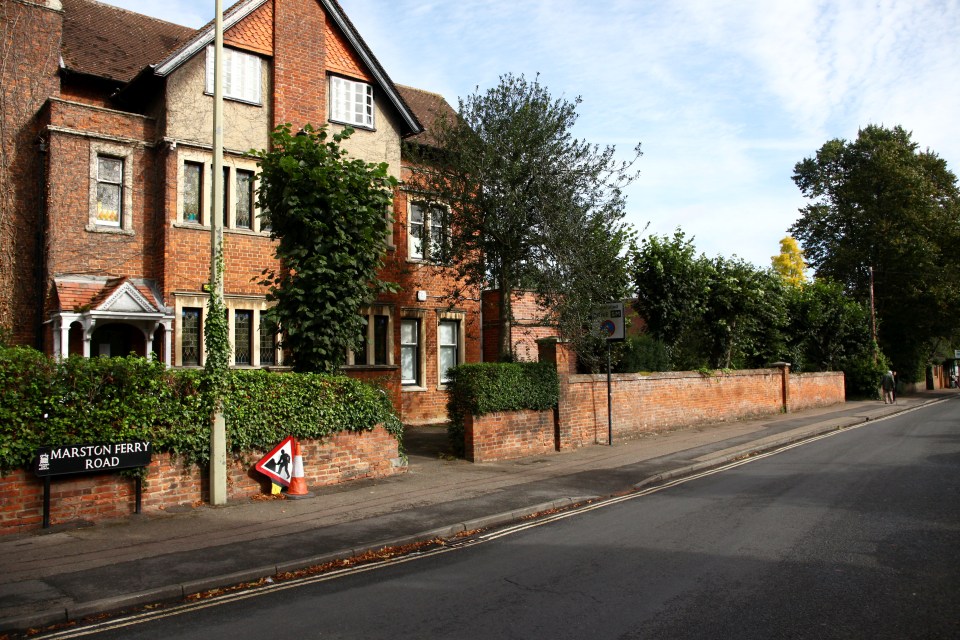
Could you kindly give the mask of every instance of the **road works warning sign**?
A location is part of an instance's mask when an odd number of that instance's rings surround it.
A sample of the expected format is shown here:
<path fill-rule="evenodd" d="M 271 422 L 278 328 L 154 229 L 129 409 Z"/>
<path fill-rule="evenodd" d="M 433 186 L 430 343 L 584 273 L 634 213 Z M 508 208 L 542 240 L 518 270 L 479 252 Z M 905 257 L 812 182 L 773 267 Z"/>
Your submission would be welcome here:
<path fill-rule="evenodd" d="M 291 481 L 293 464 L 293 444 L 294 438 L 289 436 L 270 452 L 255 464 L 255 469 L 267 476 L 277 483 L 285 486 L 289 486 Z"/>

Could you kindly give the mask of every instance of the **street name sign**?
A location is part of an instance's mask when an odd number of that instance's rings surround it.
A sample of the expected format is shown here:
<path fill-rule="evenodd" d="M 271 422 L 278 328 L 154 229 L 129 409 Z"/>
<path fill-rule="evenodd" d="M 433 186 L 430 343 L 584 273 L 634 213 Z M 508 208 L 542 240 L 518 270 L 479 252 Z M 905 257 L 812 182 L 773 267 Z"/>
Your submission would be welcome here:
<path fill-rule="evenodd" d="M 143 441 L 125 441 L 125 442 L 93 444 L 59 445 L 38 447 L 34 464 L 34 471 L 38 477 L 83 473 L 102 472 L 148 466 L 151 461 L 152 448 L 151 443 Z"/>

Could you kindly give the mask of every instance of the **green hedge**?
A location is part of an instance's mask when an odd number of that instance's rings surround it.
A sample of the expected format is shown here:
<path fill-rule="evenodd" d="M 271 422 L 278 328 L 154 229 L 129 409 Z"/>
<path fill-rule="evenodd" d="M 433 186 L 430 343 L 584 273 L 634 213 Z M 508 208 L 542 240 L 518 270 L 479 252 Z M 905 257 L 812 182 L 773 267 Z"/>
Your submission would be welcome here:
<path fill-rule="evenodd" d="M 59 363 L 30 348 L 0 348 L 0 473 L 31 464 L 37 446 L 142 439 L 151 441 L 156 452 L 169 452 L 201 465 L 209 462 L 210 403 L 205 373 L 197 370 L 172 370 L 159 363 L 136 357 L 90 359 L 74 356 Z M 384 391 L 344 376 L 314 374 L 272 373 L 256 370 L 231 371 L 223 410 L 227 419 L 229 448 L 236 454 L 272 447 L 287 435 L 313 440 L 338 431 L 363 431 L 382 424 L 399 439 L 402 427 Z"/>
<path fill-rule="evenodd" d="M 464 416 L 469 415 L 481 415 L 495 412 L 525 410 L 548 410 L 557 406 L 559 397 L 559 378 L 555 366 L 550 363 L 484 363 L 459 365 L 450 371 L 448 406 L 449 423 L 448 434 L 454 453 L 459 456 L 464 455 Z"/>

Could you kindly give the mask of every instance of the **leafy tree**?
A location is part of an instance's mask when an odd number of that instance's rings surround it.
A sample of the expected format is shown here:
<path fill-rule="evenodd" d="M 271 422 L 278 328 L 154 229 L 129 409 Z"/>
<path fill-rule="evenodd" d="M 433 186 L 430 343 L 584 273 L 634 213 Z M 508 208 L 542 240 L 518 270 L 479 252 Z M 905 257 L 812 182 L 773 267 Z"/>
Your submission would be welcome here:
<path fill-rule="evenodd" d="M 866 304 L 870 299 L 871 280 L 874 285 L 879 344 L 906 380 L 916 380 L 939 339 L 948 337 L 957 329 L 956 311 L 960 298 L 960 197 L 956 177 L 947 167 L 946 162 L 930 150 L 921 151 L 905 129 L 870 125 L 860 130 L 856 141 L 833 139 L 824 144 L 813 158 L 806 158 L 796 165 L 793 180 L 810 201 L 790 231 L 802 244 L 807 258 L 818 278 L 829 278 L 841 283 L 847 294 Z"/>
<path fill-rule="evenodd" d="M 788 285 L 798 286 L 807 281 L 805 272 L 806 263 L 803 257 L 803 252 L 794 238 L 789 235 L 780 240 L 780 253 L 771 258 L 773 268 Z"/>
<path fill-rule="evenodd" d="M 708 292 L 704 304 L 703 333 L 710 337 L 708 347 L 709 365 L 720 368 L 760 367 L 781 359 L 783 351 L 783 330 L 787 324 L 782 280 L 771 271 L 761 270 L 737 257 L 730 259 L 719 257 L 711 262 L 708 272 Z"/>
<path fill-rule="evenodd" d="M 869 308 L 850 298 L 839 283 L 824 279 L 817 279 L 801 287 L 789 288 L 787 292 L 787 304 L 789 320 L 790 358 L 794 371 L 822 371 L 841 370 L 850 358 L 875 353 L 871 332 Z"/>
<path fill-rule="evenodd" d="M 315 129 L 309 125 L 293 136 L 289 124 L 278 126 L 271 135 L 272 149 L 254 152 L 262 171 L 258 202 L 270 223 L 271 237 L 277 241 L 276 255 L 282 266 L 278 271 L 266 270 L 264 284 L 270 287 L 267 299 L 277 303 L 270 311 L 270 318 L 282 328 L 284 345 L 289 348 L 298 371 L 334 371 L 343 364 L 347 348 L 356 347 L 362 335 L 364 321 L 357 310 L 372 301 L 378 293 L 396 287 L 378 278 L 389 225 L 387 214 L 397 180 L 387 173 L 387 163 L 373 164 L 349 157 L 339 144 L 353 133 L 351 128 L 329 137 L 325 128 Z"/>
<path fill-rule="evenodd" d="M 613 146 L 602 148 L 571 136 L 579 100 L 554 99 L 539 81 L 509 74 L 501 77 L 498 86 L 460 100 L 457 118 L 439 117 L 430 129 L 434 146 L 409 149 L 416 165 L 410 185 L 430 201 L 450 208 L 450 230 L 447 257 L 460 282 L 469 287 L 493 287 L 500 291 L 501 359 L 511 359 L 512 293 L 518 290 L 531 290 L 553 314 L 553 319 L 566 337 L 579 340 L 589 335 L 589 311 L 598 304 L 622 298 L 626 288 L 626 271 L 621 257 L 632 235 L 624 220 L 625 198 L 621 190 L 638 176 L 630 167 L 640 154 L 639 145 L 632 161 L 617 163 Z"/>
<path fill-rule="evenodd" d="M 672 237 L 650 235 L 631 251 L 630 259 L 636 298 L 635 306 L 638 313 L 644 320 L 649 333 L 664 344 L 673 366 L 680 368 L 697 368 L 703 364 L 703 353 L 698 341 L 701 336 L 699 330 L 705 310 L 711 265 L 704 255 L 697 256 L 693 243 L 679 228 Z"/>

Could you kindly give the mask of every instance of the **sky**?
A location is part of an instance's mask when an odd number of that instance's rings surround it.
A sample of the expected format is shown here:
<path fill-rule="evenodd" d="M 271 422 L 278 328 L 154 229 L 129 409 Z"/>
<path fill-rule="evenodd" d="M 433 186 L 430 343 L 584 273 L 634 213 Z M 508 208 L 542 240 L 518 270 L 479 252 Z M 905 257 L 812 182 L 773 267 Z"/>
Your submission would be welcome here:
<path fill-rule="evenodd" d="M 339 2 L 394 82 L 440 93 L 456 108 L 459 99 L 495 86 L 502 74 L 537 76 L 555 98 L 581 99 L 574 136 L 602 146 L 615 145 L 622 160 L 641 142 L 640 177 L 627 191 L 627 220 L 642 235 L 671 235 L 680 228 L 706 256 L 738 257 L 765 268 L 806 202 L 792 180 L 794 166 L 834 138 L 853 140 L 864 125 L 904 126 L 921 148 L 935 151 L 955 174 L 960 170 L 960 0 L 356 0 Z M 196 28 L 214 18 L 214 0 L 107 0 L 109 4 Z"/>

